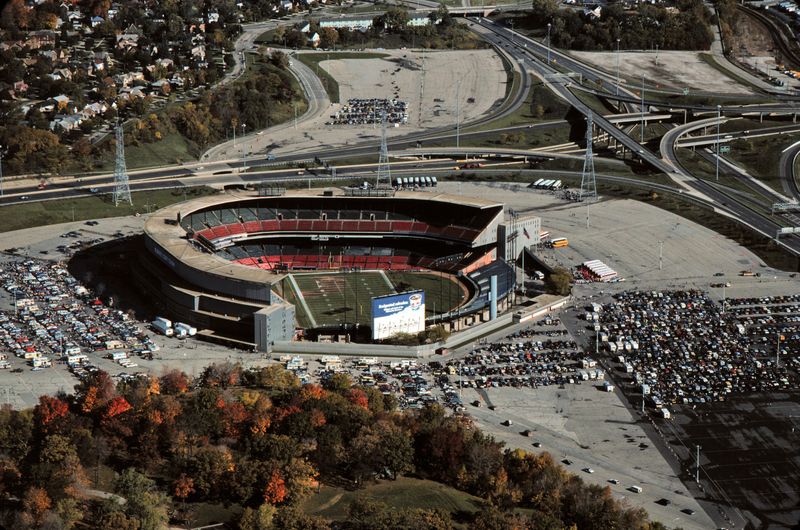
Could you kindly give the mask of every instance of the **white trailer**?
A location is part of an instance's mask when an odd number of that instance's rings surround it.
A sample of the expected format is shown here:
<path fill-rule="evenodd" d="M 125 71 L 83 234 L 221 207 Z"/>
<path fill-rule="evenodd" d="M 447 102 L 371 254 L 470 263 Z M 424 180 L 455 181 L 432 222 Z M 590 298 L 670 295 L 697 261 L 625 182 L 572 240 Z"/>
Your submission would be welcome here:
<path fill-rule="evenodd" d="M 171 326 L 171 321 L 161 318 L 157 318 L 156 320 L 152 321 L 151 325 L 153 329 L 162 334 L 166 336 L 173 336 L 174 332 Z"/>
<path fill-rule="evenodd" d="M 195 336 L 197 333 L 197 328 L 194 327 L 188 324 L 180 322 L 176 322 L 178 323 L 175 323 L 174 328 L 176 331 L 180 328 L 186 330 L 186 334 L 189 336 Z"/>

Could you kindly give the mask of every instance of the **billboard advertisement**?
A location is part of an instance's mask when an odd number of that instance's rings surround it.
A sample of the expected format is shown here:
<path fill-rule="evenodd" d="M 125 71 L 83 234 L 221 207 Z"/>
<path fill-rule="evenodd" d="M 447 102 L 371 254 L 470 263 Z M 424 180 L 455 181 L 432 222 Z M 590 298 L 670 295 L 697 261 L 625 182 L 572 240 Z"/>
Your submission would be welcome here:
<path fill-rule="evenodd" d="M 424 291 L 414 291 L 398 294 L 372 298 L 372 334 L 373 340 L 380 340 L 399 333 L 417 333 L 425 330 L 425 302 Z"/>

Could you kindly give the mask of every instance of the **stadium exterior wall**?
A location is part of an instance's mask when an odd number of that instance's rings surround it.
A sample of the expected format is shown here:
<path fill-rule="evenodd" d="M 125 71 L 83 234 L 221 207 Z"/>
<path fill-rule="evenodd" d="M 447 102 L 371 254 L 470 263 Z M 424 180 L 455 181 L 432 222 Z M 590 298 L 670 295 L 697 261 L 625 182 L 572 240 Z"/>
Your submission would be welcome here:
<path fill-rule="evenodd" d="M 145 233 L 145 247 L 179 277 L 194 285 L 201 285 L 207 290 L 225 294 L 232 297 L 256 301 L 268 304 L 273 303 L 274 295 L 271 290 L 271 283 L 255 282 L 227 276 L 218 275 L 212 272 L 196 268 L 180 260 L 173 259 L 170 253 Z"/>

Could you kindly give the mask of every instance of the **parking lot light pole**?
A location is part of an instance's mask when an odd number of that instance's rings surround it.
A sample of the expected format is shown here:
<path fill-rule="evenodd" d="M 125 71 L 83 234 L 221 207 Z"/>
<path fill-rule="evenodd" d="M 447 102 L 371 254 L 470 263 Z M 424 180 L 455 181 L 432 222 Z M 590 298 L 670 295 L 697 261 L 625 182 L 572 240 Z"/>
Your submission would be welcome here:
<path fill-rule="evenodd" d="M 700 459 L 700 446 L 696 444 L 696 483 L 699 484 L 699 480 L 700 462 L 699 457 Z"/>
<path fill-rule="evenodd" d="M 777 335 L 777 339 L 776 360 L 776 368 L 779 368 L 780 358 L 780 344 L 782 336 L 779 332 Z"/>

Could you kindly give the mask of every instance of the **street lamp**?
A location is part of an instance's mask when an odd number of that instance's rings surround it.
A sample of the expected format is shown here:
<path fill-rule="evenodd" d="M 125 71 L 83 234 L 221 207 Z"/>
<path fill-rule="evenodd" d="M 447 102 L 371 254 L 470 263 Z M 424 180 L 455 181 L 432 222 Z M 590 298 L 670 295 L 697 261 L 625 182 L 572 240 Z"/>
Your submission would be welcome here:
<path fill-rule="evenodd" d="M 716 181 L 720 180 L 719 179 L 719 168 L 720 146 L 720 132 L 721 110 L 721 105 L 717 104 L 717 127 L 716 150 L 716 158 L 715 171 Z"/>
<path fill-rule="evenodd" d="M 243 166 L 243 171 L 246 170 L 246 147 L 244 139 L 245 138 L 246 124 L 242 122 L 242 139 L 241 146 L 242 150 Z"/>
<path fill-rule="evenodd" d="M 617 45 L 616 68 L 616 95 L 619 95 L 620 73 L 620 38 L 616 38 Z"/>
<path fill-rule="evenodd" d="M 550 48 L 551 50 L 550 37 L 551 23 L 547 23 L 547 62 L 549 66 L 551 63 L 551 56 Z"/>

